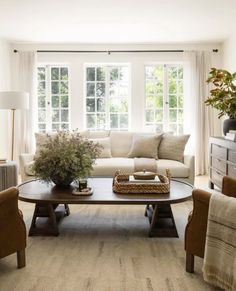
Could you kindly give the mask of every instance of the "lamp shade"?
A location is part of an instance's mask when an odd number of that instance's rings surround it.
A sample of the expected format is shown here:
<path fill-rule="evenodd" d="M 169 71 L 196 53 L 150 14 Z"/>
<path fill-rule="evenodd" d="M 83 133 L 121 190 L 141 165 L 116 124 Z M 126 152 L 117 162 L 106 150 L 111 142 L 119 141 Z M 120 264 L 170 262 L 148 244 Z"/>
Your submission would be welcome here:
<path fill-rule="evenodd" d="M 13 91 L 4 91 L 0 92 L 0 109 L 25 109 L 29 108 L 29 93 L 25 92 Z"/>

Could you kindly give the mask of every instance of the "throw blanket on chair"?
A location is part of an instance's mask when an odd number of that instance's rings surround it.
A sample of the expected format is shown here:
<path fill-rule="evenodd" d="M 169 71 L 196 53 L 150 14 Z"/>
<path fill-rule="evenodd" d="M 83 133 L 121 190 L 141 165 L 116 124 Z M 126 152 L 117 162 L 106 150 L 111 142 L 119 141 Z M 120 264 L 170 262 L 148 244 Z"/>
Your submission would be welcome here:
<path fill-rule="evenodd" d="M 208 219 L 206 242 L 203 269 L 203 274 L 204 280 L 218 287 L 228 290 L 236 290 L 236 198 L 229 197 L 224 195 L 217 194 L 213 194 L 210 199 Z"/>
<path fill-rule="evenodd" d="M 134 158 L 134 172 L 142 171 L 144 170 L 154 172 L 156 173 L 157 171 L 157 164 L 155 159 L 149 158 Z"/>

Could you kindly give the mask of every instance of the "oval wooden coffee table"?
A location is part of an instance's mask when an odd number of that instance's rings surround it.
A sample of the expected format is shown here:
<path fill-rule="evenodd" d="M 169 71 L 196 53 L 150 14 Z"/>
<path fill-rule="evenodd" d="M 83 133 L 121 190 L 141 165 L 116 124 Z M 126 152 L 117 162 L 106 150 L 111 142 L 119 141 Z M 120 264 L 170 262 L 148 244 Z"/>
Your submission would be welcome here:
<path fill-rule="evenodd" d="M 188 200 L 192 195 L 193 186 L 184 182 L 175 180 L 171 180 L 170 187 L 170 193 L 166 194 L 131 194 L 127 195 L 121 194 L 117 194 L 112 191 L 112 178 L 89 178 L 88 183 L 93 189 L 93 195 L 89 196 L 77 196 L 72 194 L 74 187 L 72 186 L 65 188 L 56 187 L 53 183 L 49 184 L 36 180 L 28 181 L 18 186 L 19 192 L 19 199 L 26 202 L 35 203 L 35 208 L 29 232 L 29 235 L 59 235 L 58 223 L 61 218 L 70 214 L 68 204 L 105 204 L 109 205 L 114 204 L 139 205 L 146 205 L 145 216 L 149 217 L 150 225 L 149 236 L 166 237 L 178 237 L 178 233 L 176 227 L 173 215 L 171 208 L 171 204 L 178 203 Z M 46 223 L 42 227 L 40 220 L 48 218 Z"/>

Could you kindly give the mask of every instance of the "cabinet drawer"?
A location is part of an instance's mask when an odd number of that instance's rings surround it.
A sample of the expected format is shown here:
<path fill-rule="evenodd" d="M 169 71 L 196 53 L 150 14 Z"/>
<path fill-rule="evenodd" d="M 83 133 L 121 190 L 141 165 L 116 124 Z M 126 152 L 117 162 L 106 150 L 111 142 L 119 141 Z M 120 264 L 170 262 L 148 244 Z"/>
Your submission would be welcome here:
<path fill-rule="evenodd" d="M 229 149 L 229 153 L 228 160 L 231 162 L 236 163 L 236 151 L 230 150 Z"/>
<path fill-rule="evenodd" d="M 219 158 L 225 160 L 226 160 L 227 156 L 227 148 L 214 144 L 212 144 L 212 155 L 217 158 Z"/>
<path fill-rule="evenodd" d="M 231 177 L 236 178 L 236 165 L 232 165 L 228 164 L 228 175 Z"/>
<path fill-rule="evenodd" d="M 226 174 L 226 170 L 227 166 L 226 162 L 217 158 L 213 157 L 212 158 L 212 167 L 216 169 L 216 170 L 220 170 L 223 174 Z"/>
<path fill-rule="evenodd" d="M 223 175 L 219 172 L 213 169 L 211 169 L 210 172 L 211 181 L 217 186 L 220 188 L 222 188 L 222 183 Z"/>

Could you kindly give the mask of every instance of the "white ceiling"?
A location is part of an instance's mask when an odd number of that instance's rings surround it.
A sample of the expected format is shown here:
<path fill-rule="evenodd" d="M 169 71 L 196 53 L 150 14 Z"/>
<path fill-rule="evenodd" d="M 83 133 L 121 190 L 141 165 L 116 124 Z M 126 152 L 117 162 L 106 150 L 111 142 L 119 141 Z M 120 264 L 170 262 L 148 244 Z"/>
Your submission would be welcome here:
<path fill-rule="evenodd" d="M 219 42 L 227 39 L 235 26 L 236 20 L 236 0 L 230 0 L 122 0 L 9 0 L 0 0 L 0 37 L 15 41 L 25 42 L 96 43 L 156 43 L 189 42 Z"/>

